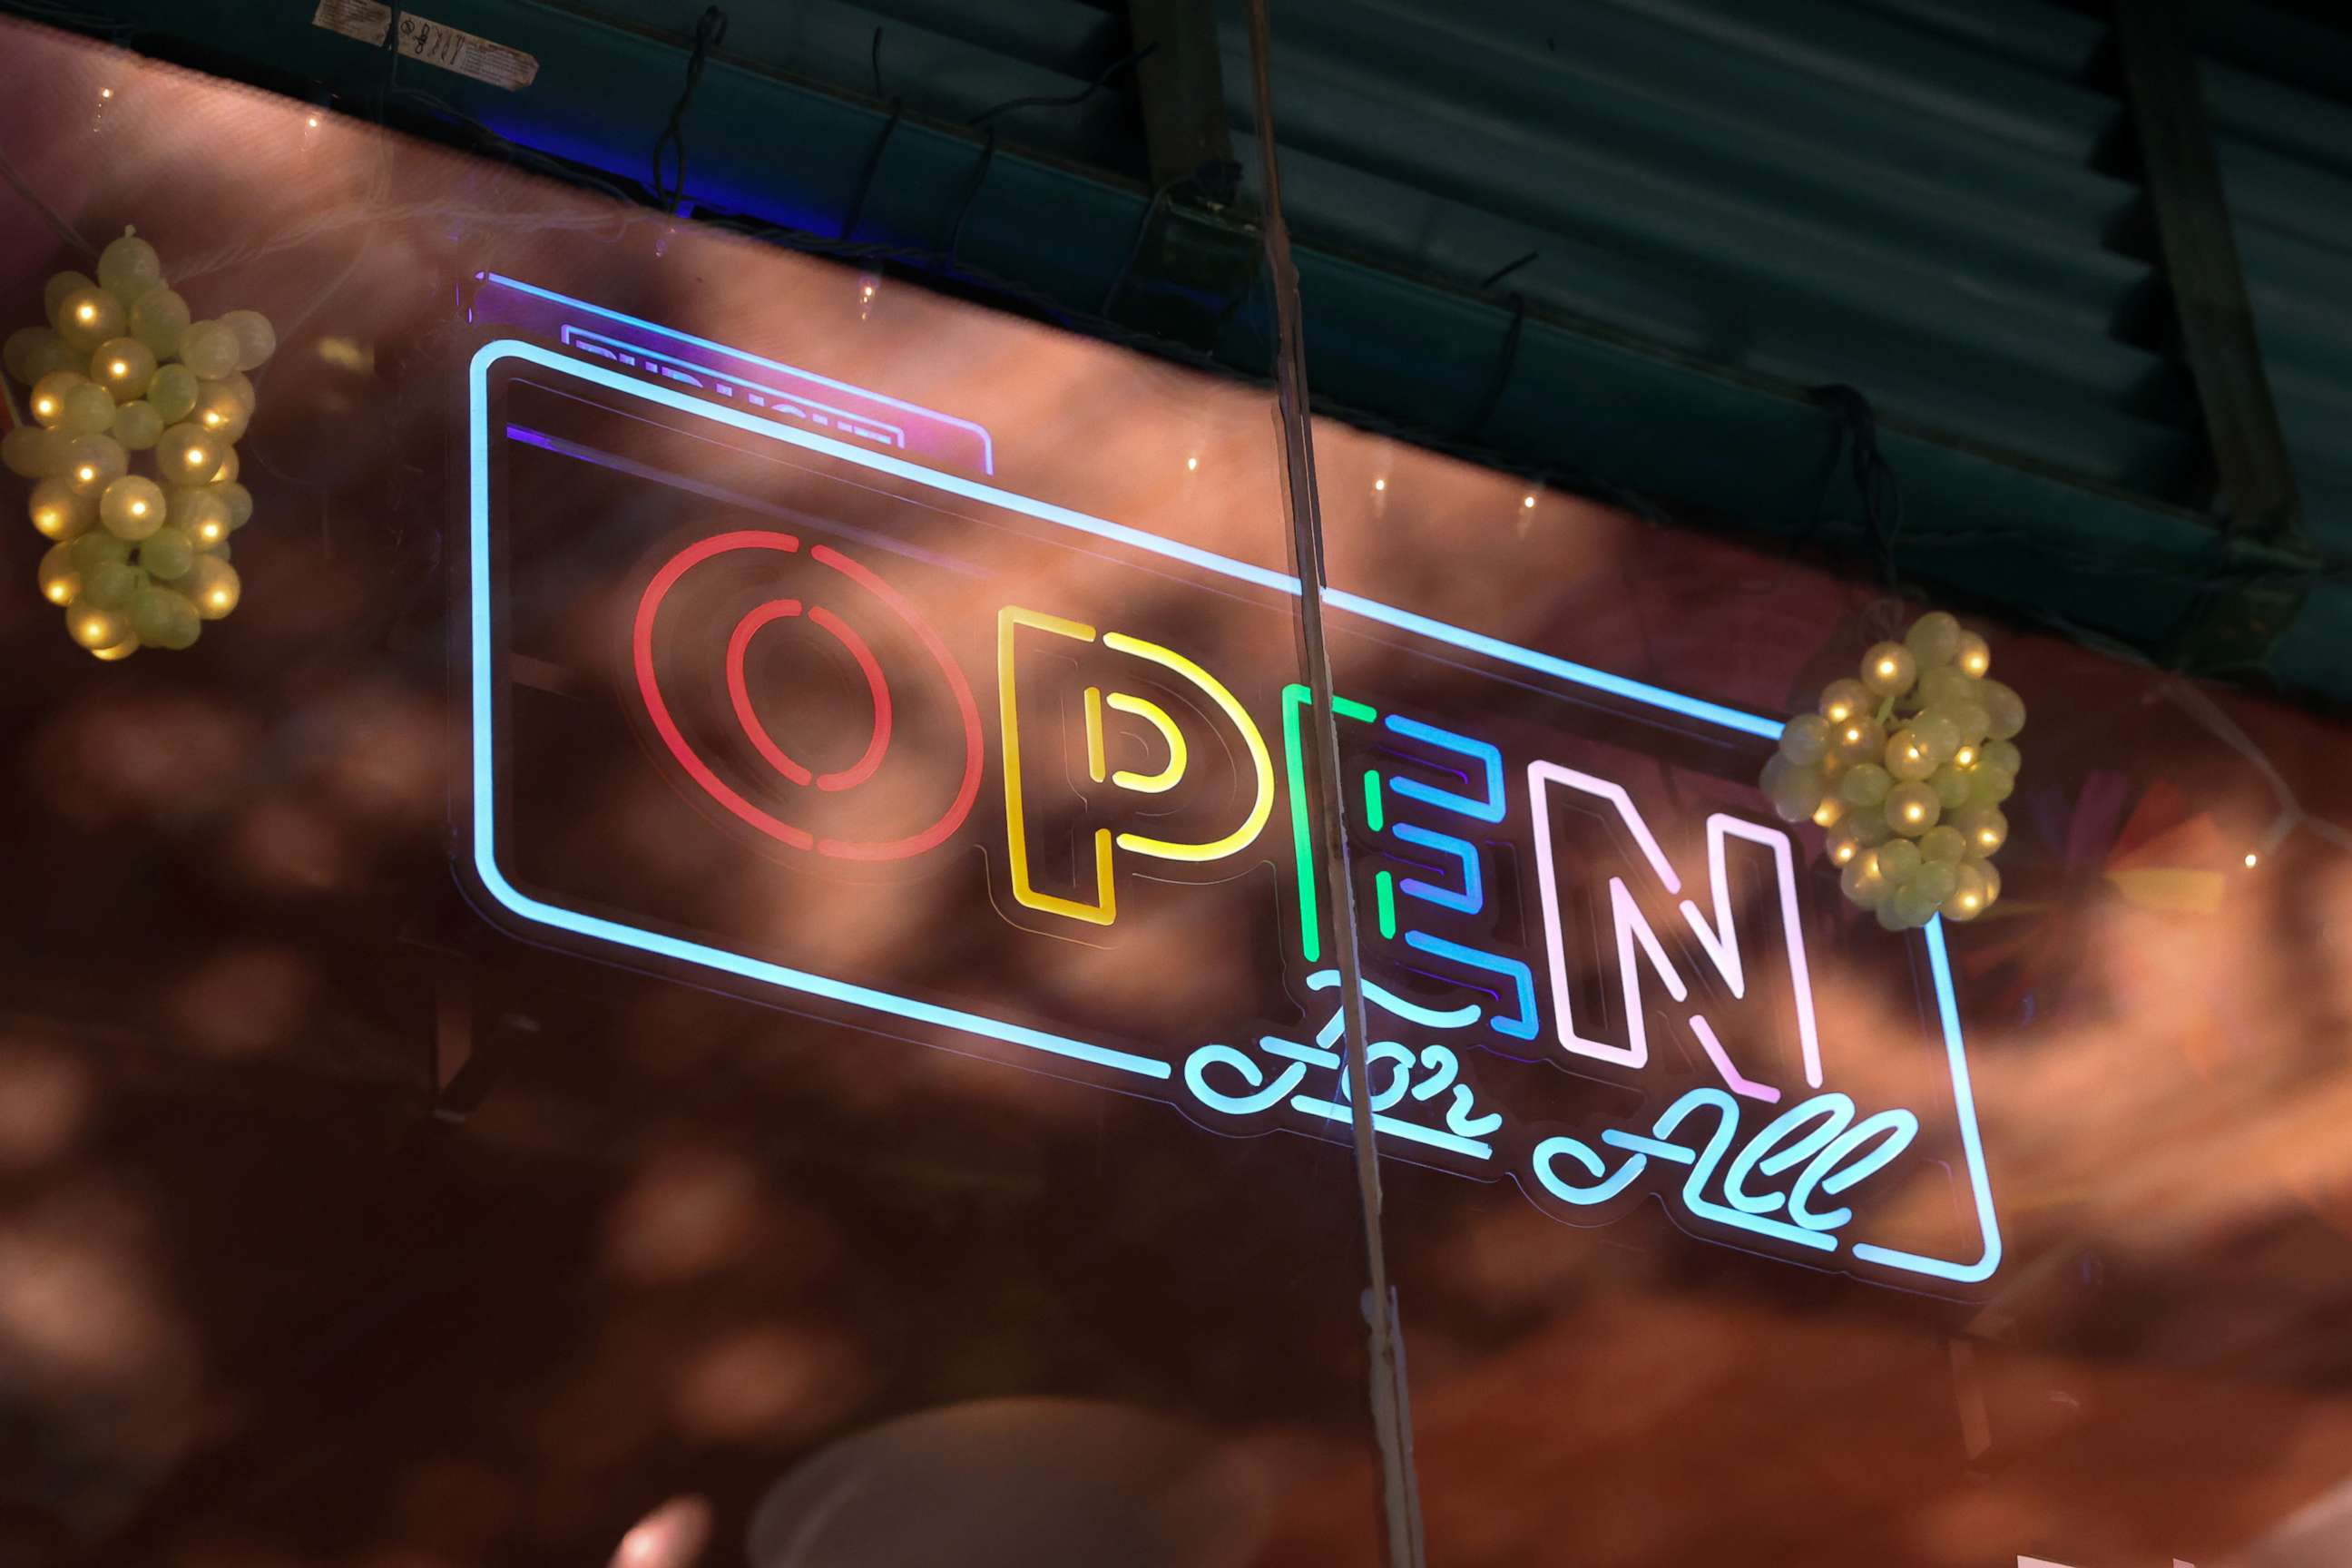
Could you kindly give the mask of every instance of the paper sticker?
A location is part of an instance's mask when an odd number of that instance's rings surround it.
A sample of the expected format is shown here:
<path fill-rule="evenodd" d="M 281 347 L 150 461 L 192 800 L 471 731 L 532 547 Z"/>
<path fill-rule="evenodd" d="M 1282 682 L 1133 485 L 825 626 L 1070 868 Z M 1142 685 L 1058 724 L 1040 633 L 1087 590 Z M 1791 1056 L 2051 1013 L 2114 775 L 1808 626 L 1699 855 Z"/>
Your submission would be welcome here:
<path fill-rule="evenodd" d="M 513 91 L 531 84 L 539 66 L 532 55 L 404 10 L 399 18 L 401 55 Z M 392 16 L 391 7 L 373 0 L 320 0 L 313 25 L 379 47 L 384 44 Z"/>

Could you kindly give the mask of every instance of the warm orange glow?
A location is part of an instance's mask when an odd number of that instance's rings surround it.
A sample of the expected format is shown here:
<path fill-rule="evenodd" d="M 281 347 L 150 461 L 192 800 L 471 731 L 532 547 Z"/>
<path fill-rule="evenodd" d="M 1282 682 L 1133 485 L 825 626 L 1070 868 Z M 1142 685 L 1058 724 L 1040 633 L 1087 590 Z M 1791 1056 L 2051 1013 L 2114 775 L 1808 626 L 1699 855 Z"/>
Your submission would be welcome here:
<path fill-rule="evenodd" d="M 1844 816 L 1843 805 L 1834 797 L 1826 797 L 1812 815 L 1813 823 L 1819 826 L 1827 827 L 1834 826 Z"/>
<path fill-rule="evenodd" d="M 1853 843 L 1842 841 L 1830 849 L 1830 858 L 1835 865 L 1843 866 L 1851 862 L 1857 851 Z"/>
<path fill-rule="evenodd" d="M 1892 658 L 1881 658 L 1876 667 L 1876 673 L 1885 678 L 1890 678 L 1896 673 L 1897 667 Z"/>
<path fill-rule="evenodd" d="M 1537 497 L 1531 493 L 1523 497 L 1523 505 L 1525 509 L 1532 510 L 1537 504 Z"/>
<path fill-rule="evenodd" d="M 231 596 L 225 589 L 215 588 L 207 595 L 208 605 L 215 608 L 226 608 L 231 604 Z"/>
<path fill-rule="evenodd" d="M 1916 801 L 1906 805 L 1904 809 L 1904 816 L 1907 822 L 1917 822 L 1923 819 L 1925 813 L 1925 807 Z M 1990 834 L 1980 834 L 1980 838 L 1990 838 Z"/>
<path fill-rule="evenodd" d="M 129 510 L 134 518 L 143 518 L 148 512 L 148 504 L 142 500 L 133 500 L 129 506 Z"/>
<path fill-rule="evenodd" d="M 1376 492 L 1384 492 L 1387 488 L 1387 481 L 1385 478 L 1375 479 L 1373 487 Z"/>
<path fill-rule="evenodd" d="M 1953 766 L 1964 770 L 1971 767 L 1976 763 L 1978 754 L 1974 747 L 1963 745 L 1953 758 Z"/>
<path fill-rule="evenodd" d="M 1188 471 L 1197 471 L 1199 465 L 1199 459 L 1196 456 L 1186 458 L 1186 467 Z"/>
<path fill-rule="evenodd" d="M 139 647 L 134 636 L 108 647 L 90 650 L 94 658 L 105 662 L 114 662 L 129 657 Z"/>
<path fill-rule="evenodd" d="M 76 311 L 77 319 L 86 324 L 94 321 L 98 313 L 94 305 L 85 301 Z"/>
<path fill-rule="evenodd" d="M 2250 869 L 2254 868 L 2258 863 L 2258 854 L 2250 851 L 2243 857 L 2243 865 Z"/>
<path fill-rule="evenodd" d="M 126 362 L 118 359 L 110 362 L 109 368 L 111 374 L 118 377 L 127 376 L 129 371 L 129 367 Z"/>
<path fill-rule="evenodd" d="M 35 410 L 37 416 L 45 417 L 54 415 L 58 410 L 58 404 L 54 398 L 44 396 L 36 400 Z"/>
<path fill-rule="evenodd" d="M 45 590 L 46 595 L 52 602 L 61 605 L 69 602 L 71 594 L 67 584 L 61 582 L 51 582 Z"/>
<path fill-rule="evenodd" d="M 97 470 L 94 466 L 85 464 L 76 470 L 76 477 L 84 483 L 94 482 L 97 476 Z"/>

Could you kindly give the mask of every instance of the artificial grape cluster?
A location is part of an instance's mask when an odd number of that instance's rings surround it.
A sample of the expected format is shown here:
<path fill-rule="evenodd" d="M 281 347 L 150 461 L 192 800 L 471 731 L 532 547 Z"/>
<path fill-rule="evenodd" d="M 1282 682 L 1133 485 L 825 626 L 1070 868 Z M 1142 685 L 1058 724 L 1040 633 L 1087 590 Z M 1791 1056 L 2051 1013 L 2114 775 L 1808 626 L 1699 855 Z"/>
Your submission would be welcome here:
<path fill-rule="evenodd" d="M 1893 931 L 1923 926 L 1939 914 L 1958 921 L 1973 921 L 1998 899 L 2001 881 L 1990 860 L 2007 840 L 2008 823 L 2000 805 L 2011 795 L 2022 756 L 2013 741 L 2025 723 L 2025 705 L 2014 690 L 1989 678 L 1989 646 L 1947 613 L 1920 616 L 1901 643 L 1881 642 L 1864 654 L 1858 679 L 1841 679 L 1825 687 L 1818 712 L 1790 719 L 1759 783 L 1780 816 L 1790 823 L 1807 818 L 1828 829 L 1825 848 L 1849 900 L 1874 911 L 1881 926 Z"/>
<path fill-rule="evenodd" d="M 236 447 L 255 412 L 255 391 L 247 376 L 275 352 L 275 329 L 258 311 L 233 310 L 214 321 L 194 321 L 186 301 L 165 285 L 156 248 L 128 229 L 100 253 L 97 279 L 68 270 L 49 279 L 44 296 L 49 325 L 18 331 L 4 345 L 6 373 L 27 387 L 34 425 L 10 431 L 0 444 L 0 458 L 10 471 L 33 480 L 29 510 L 34 527 L 53 542 L 38 566 L 39 590 L 65 610 L 68 635 L 102 660 L 121 659 L 144 646 L 183 650 L 195 643 L 204 621 L 222 619 L 236 608 L 242 592 L 228 538 L 249 520 L 253 500 L 239 482 Z M 152 477 L 132 472 L 133 454 L 152 454 Z"/>

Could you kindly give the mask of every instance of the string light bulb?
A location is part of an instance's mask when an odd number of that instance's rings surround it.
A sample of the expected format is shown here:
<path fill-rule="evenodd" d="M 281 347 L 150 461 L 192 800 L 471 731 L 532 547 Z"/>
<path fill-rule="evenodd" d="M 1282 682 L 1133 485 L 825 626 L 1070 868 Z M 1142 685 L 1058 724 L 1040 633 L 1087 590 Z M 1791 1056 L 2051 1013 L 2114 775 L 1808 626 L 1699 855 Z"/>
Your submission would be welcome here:
<path fill-rule="evenodd" d="M 67 619 L 68 633 L 72 639 L 85 648 L 96 652 L 121 643 L 131 633 L 131 626 L 123 616 L 115 612 L 84 606 L 68 609 Z"/>
<path fill-rule="evenodd" d="M 121 444 L 106 435 L 85 435 L 73 437 L 65 445 L 63 478 L 76 493 L 94 499 L 114 479 L 129 472 L 129 453 Z"/>
<path fill-rule="evenodd" d="M 102 342 L 120 334 L 124 324 L 124 307 L 116 296 L 94 284 L 71 289 L 61 298 L 51 323 L 69 346 L 86 354 L 96 351 Z"/>
<path fill-rule="evenodd" d="M 52 546 L 43 556 L 37 567 L 37 582 L 43 596 L 57 605 L 69 605 L 79 594 L 82 581 L 79 566 L 68 544 L 59 543 Z"/>
<path fill-rule="evenodd" d="M 2246 868 L 2251 869 L 2257 868 L 2259 860 L 2258 853 L 2249 851 L 2243 858 L 2243 863 Z"/>
<path fill-rule="evenodd" d="M 35 530 L 52 542 L 67 542 L 89 531 L 96 521 L 96 509 L 89 498 L 79 494 L 61 478 L 45 478 L 35 484 L 29 500 L 28 514 Z"/>
<path fill-rule="evenodd" d="M 229 325 L 218 320 L 193 322 L 183 336 L 178 358 L 200 382 L 221 379 L 236 369 L 240 353 L 239 341 Z"/>
<path fill-rule="evenodd" d="M 1874 706 L 1868 689 L 1856 679 L 1843 679 L 1832 682 L 1824 688 L 1819 709 L 1820 716 L 1832 725 L 1841 724 Z"/>
<path fill-rule="evenodd" d="M 1955 657 L 1955 664 L 1967 676 L 1979 679 L 1985 678 L 1989 672 L 1990 661 L 1990 647 L 1982 637 L 1971 632 L 1963 632 L 1958 640 Z"/>
<path fill-rule="evenodd" d="M 1921 783 L 1906 783 L 1889 790 L 1885 801 L 1888 821 L 1897 833 L 1906 837 L 1918 837 L 1936 826 L 1941 816 L 1941 802 L 1930 787 Z"/>
<path fill-rule="evenodd" d="M 110 339 L 94 353 L 89 379 L 105 391 L 116 404 L 136 400 L 143 395 L 158 366 L 157 355 L 145 343 L 133 335 Z M 113 408 L 107 411 L 110 425 L 113 416 Z"/>
<path fill-rule="evenodd" d="M 1388 487 L 1388 480 L 1383 477 L 1374 479 L 1373 489 L 1376 493 L 1384 493 Z"/>
<path fill-rule="evenodd" d="M 137 237 L 135 230 L 128 230 L 104 247 L 97 261 L 97 279 L 101 288 L 126 308 L 148 292 L 162 286 L 162 258 L 152 244 Z"/>
<path fill-rule="evenodd" d="M 159 486 L 142 476 L 126 475 L 110 482 L 100 495 L 99 505 L 100 521 L 106 530 L 119 538 L 136 542 L 151 537 L 165 523 L 166 498 Z"/>
<path fill-rule="evenodd" d="M 1533 510 L 1537 504 L 1537 496 L 1531 492 L 1523 496 L 1522 506 L 1524 510 Z"/>
<path fill-rule="evenodd" d="M 199 555 L 195 557 L 187 574 L 180 585 L 204 620 L 219 620 L 236 609 L 241 596 L 241 579 L 232 565 L 214 555 Z"/>

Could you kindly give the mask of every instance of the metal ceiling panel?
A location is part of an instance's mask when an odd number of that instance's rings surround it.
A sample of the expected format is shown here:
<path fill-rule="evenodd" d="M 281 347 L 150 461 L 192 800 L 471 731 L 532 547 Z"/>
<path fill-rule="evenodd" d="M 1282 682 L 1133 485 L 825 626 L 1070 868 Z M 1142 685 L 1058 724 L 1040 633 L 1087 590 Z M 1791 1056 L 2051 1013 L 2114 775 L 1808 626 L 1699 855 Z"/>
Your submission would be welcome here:
<path fill-rule="evenodd" d="M 2352 100 L 2321 96 L 2330 83 L 2352 92 L 2352 53 L 2343 36 L 2251 6 L 2204 12 L 2202 79 L 2264 356 L 2304 503 L 2306 530 L 2315 543 L 2338 554 L 2352 551 Z"/>
<path fill-rule="evenodd" d="M 2000 0 L 1276 0 L 1276 89 L 1318 390 L 1363 408 L 1783 530 L 1803 526 L 1820 500 L 1836 431 L 1801 391 L 1832 381 L 1859 385 L 1885 413 L 1913 509 L 1907 569 L 1946 586 L 2093 625 L 2158 649 L 2190 605 L 2207 532 L 2179 509 L 2202 464 L 2195 402 L 2173 352 L 2099 7 Z M 1132 77 L 1115 68 L 1130 46 L 1115 0 L 806 0 L 789 6 L 736 5 L 689 126 L 689 195 L 830 236 L 863 186 L 860 239 L 937 250 L 970 196 L 961 257 L 1089 312 L 1127 263 L 1150 202 Z M 2206 92 L 2263 335 L 2315 535 L 2352 546 L 2352 53 L 2342 33 L 2271 10 L 2216 2 L 2200 6 Z M 521 95 L 434 78 L 435 91 L 507 137 L 640 179 L 676 92 L 700 0 L 437 0 L 447 20 L 540 51 L 547 68 Z M 279 75 L 361 84 L 376 79 L 351 41 L 225 0 L 114 1 L 157 30 L 236 47 Z M 2352 694 L 2330 627 L 2352 627 L 2333 583 L 2277 666 L 2292 682 Z M 1219 0 L 1228 111 L 1245 169 L 1253 163 L 1238 0 Z M 2052 559 L 2025 591 L 2001 552 L 1969 549 L 1967 530 L 1990 523 L 2047 540 Z M 978 197 L 976 113 L 1014 99 L 1067 100 L 999 115 L 1000 151 Z M 1220 346 L 1230 363 L 1264 365 L 1264 324 L 1245 309 Z M 2094 565 L 2101 551 L 2133 564 L 2127 602 Z M 1514 295 L 1528 311 L 1516 361 L 1502 379 Z M 1493 289 L 1484 281 L 1531 250 L 1538 257 Z M 1832 484 L 1832 527 L 1853 503 Z"/>
<path fill-rule="evenodd" d="M 2162 494 L 2183 472 L 2187 396 L 2165 356 L 2122 335 L 2153 275 L 2147 262 L 2108 246 L 2137 193 L 2087 166 L 2117 107 L 2057 82 L 2028 134 L 1988 142 L 1987 123 L 2024 124 L 2024 70 L 1981 61 L 1981 110 L 1904 121 L 1902 136 L 1873 139 L 1866 117 L 1904 100 L 1954 46 L 1881 49 L 1893 63 L 1869 99 L 1825 89 L 1820 51 L 1759 30 L 1767 7 L 1727 17 L 1689 5 L 1559 6 L 1538 36 L 1405 0 L 1290 13 L 1276 38 L 1276 80 L 1294 217 L 1302 234 L 1405 268 L 1467 283 L 1531 247 L 1543 253 L 1509 285 L 1529 300 L 1591 316 L 1688 354 L 1806 384 L 1848 381 L 1925 426 Z M 1247 47 L 1236 26 L 1225 32 L 1227 83 L 1240 121 Z M 1509 237 L 1465 268 L 1454 234 L 1467 224 Z M 1949 70 L 1926 100 L 1951 110 L 1959 71 Z M 1987 165 L 2035 171 L 2024 197 Z M 1790 28 L 1817 24 L 1818 7 L 1777 6 Z"/>

